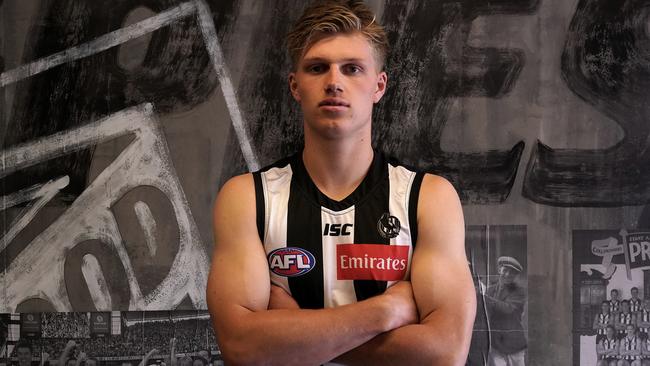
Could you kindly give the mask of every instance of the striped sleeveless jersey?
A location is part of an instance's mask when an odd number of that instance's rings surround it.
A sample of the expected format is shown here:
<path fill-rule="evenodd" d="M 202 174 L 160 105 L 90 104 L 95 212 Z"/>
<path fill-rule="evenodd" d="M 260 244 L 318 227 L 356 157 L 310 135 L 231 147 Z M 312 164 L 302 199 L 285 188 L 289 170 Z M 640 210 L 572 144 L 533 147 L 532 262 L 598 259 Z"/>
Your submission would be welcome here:
<path fill-rule="evenodd" d="M 646 310 L 648 309 L 643 308 L 639 313 L 640 317 L 640 320 L 643 322 L 650 322 L 650 311 Z M 646 327 L 639 327 L 639 331 L 643 333 L 648 333 L 648 328 Z"/>
<path fill-rule="evenodd" d="M 417 238 L 417 203 L 420 187 L 424 174 L 409 169 L 375 151 L 369 171 L 358 187 L 345 199 L 336 201 L 321 193 L 309 176 L 304 166 L 301 152 L 252 174 L 255 184 L 258 231 L 267 255 L 271 281 L 288 292 L 302 308 L 314 309 L 344 305 L 383 293 L 387 287 L 400 280 L 409 278 L 410 261 Z"/>
<path fill-rule="evenodd" d="M 602 312 L 598 314 L 598 324 L 601 325 L 605 325 L 609 324 L 610 314 L 612 313 L 603 314 Z M 602 327 L 604 328 L 598 328 L 597 333 L 599 335 L 606 335 L 606 328 Z"/>
<path fill-rule="evenodd" d="M 640 311 L 642 307 L 642 303 L 640 299 L 633 299 L 632 297 L 629 301 L 630 307 L 630 311 L 634 313 Z"/>
<path fill-rule="evenodd" d="M 622 324 L 627 325 L 632 324 L 632 314 L 630 313 L 620 313 L 618 314 L 619 318 L 619 323 Z M 626 332 L 624 327 L 623 329 L 619 330 L 619 334 L 624 335 Z"/>
<path fill-rule="evenodd" d="M 608 339 L 610 338 L 605 338 L 600 342 L 602 342 L 602 346 L 605 351 L 610 351 L 616 349 L 617 349 L 617 343 L 616 338 Z M 607 356 L 601 356 L 601 359 L 605 359 L 610 358 Z"/>
<path fill-rule="evenodd" d="M 637 341 L 638 341 L 636 336 L 630 338 L 626 336 L 621 341 L 624 345 L 626 351 L 628 351 L 633 350 L 637 348 Z M 625 355 L 627 356 L 623 356 L 623 359 L 628 360 L 635 360 L 641 357 L 637 356 Z"/>

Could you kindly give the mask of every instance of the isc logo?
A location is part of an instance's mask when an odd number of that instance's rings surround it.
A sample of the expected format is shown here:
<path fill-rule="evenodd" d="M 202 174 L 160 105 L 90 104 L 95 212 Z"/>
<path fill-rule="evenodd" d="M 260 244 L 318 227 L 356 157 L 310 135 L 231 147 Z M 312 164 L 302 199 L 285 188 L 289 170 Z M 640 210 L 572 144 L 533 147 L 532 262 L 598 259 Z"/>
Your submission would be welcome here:
<path fill-rule="evenodd" d="M 353 224 L 332 224 L 326 223 L 323 232 L 323 236 L 344 236 L 351 235 L 351 232 L 348 230 L 353 227 Z"/>
<path fill-rule="evenodd" d="M 288 277 L 295 277 L 305 274 L 314 268 L 316 262 L 314 256 L 309 252 L 301 248 L 293 247 L 286 247 L 273 250 L 267 256 L 270 270 L 277 275 Z"/>

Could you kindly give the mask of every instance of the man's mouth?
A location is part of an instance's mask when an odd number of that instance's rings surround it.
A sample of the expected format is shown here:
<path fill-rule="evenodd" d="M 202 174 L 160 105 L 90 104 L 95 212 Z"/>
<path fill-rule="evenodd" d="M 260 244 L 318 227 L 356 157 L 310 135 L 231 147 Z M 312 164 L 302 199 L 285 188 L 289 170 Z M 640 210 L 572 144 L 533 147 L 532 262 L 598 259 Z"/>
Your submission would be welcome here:
<path fill-rule="evenodd" d="M 329 98 L 324 100 L 319 103 L 319 107 L 349 107 L 350 105 L 345 100 L 338 98 Z"/>

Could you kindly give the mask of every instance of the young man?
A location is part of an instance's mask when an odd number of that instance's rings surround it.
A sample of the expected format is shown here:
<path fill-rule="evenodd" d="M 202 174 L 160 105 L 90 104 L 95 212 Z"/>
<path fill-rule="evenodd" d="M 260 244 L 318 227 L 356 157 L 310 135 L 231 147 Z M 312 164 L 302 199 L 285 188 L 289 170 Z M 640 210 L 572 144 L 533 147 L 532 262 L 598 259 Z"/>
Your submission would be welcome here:
<path fill-rule="evenodd" d="M 630 312 L 630 308 L 628 300 L 623 300 L 620 304 L 621 308 L 621 312 L 616 316 L 615 322 L 615 326 L 619 333 L 621 337 L 625 335 L 626 331 L 626 326 L 631 324 L 633 325 L 637 324 L 636 316 Z"/>
<path fill-rule="evenodd" d="M 643 338 L 648 338 L 648 335 L 650 327 L 650 299 L 647 298 L 643 300 L 643 306 L 641 310 L 637 313 L 636 318 L 636 325 L 640 332 Z"/>
<path fill-rule="evenodd" d="M 636 335 L 636 329 L 634 325 L 628 324 L 625 328 L 625 335 L 619 342 L 619 357 L 618 366 L 641 366 L 642 342 Z"/>
<path fill-rule="evenodd" d="M 614 317 L 611 313 L 609 307 L 609 302 L 605 300 L 601 303 L 601 312 L 597 314 L 594 318 L 592 325 L 593 329 L 597 331 L 596 343 L 600 342 L 601 339 L 605 337 L 607 333 L 607 329 L 614 324 Z"/>
<path fill-rule="evenodd" d="M 615 314 L 618 314 L 620 311 L 620 305 L 619 294 L 618 290 L 614 289 L 613 288 L 610 292 L 610 311 Z"/>
<path fill-rule="evenodd" d="M 346 364 L 463 365 L 467 355 L 476 305 L 464 248 L 464 223 L 459 199 L 453 187 L 441 177 L 413 172 L 394 163 L 389 163 L 371 147 L 371 107 L 380 100 L 386 90 L 387 76 L 382 70 L 387 47 L 386 36 L 370 10 L 360 1 L 331 1 L 308 7 L 288 38 L 294 66 L 288 82 L 293 96 L 303 109 L 305 144 L 302 152 L 261 171 L 233 178 L 225 184 L 217 198 L 214 211 L 215 247 L 207 293 L 208 303 L 221 352 L 227 364 L 320 364 L 332 361 Z"/>
<path fill-rule="evenodd" d="M 25 342 L 21 342 L 16 345 L 15 353 L 17 360 L 17 365 L 22 366 L 31 366 L 32 362 L 33 353 L 32 347 L 29 343 Z"/>
<path fill-rule="evenodd" d="M 631 313 L 635 313 L 639 312 L 642 308 L 642 299 L 639 298 L 639 291 L 637 287 L 632 287 L 631 290 L 631 298 L 629 299 L 630 309 Z"/>
<path fill-rule="evenodd" d="M 598 358 L 597 366 L 617 366 L 617 362 L 619 349 L 619 343 L 616 337 L 616 331 L 612 325 L 607 325 L 606 330 L 606 334 L 601 340 L 597 341 L 596 349 Z"/>

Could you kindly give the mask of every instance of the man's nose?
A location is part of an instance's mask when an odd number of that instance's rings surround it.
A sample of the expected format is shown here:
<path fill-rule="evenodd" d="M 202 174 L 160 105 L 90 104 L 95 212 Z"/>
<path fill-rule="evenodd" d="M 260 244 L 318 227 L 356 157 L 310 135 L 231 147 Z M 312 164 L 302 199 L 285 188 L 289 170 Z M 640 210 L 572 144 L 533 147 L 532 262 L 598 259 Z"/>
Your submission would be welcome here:
<path fill-rule="evenodd" d="M 326 78 L 325 90 L 327 94 L 337 94 L 343 92 L 343 87 L 341 81 L 341 74 L 339 70 L 335 67 L 330 67 L 327 73 Z"/>

